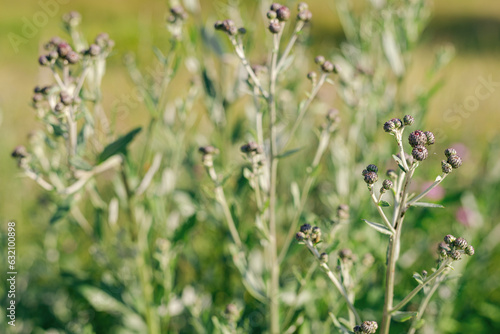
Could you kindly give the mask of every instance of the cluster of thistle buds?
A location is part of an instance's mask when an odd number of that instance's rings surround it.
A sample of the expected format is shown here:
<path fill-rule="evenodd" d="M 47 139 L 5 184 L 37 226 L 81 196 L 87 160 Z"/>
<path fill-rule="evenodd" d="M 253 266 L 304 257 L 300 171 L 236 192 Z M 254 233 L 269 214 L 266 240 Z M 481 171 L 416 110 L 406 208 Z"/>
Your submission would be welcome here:
<path fill-rule="evenodd" d="M 373 185 L 378 179 L 378 168 L 377 166 L 373 164 L 369 164 L 362 172 L 363 177 L 365 182 L 369 187 L 373 187 Z M 394 185 L 392 180 L 388 179 L 384 179 L 382 183 L 382 187 L 380 189 L 380 193 L 382 194 L 389 190 L 393 188 Z M 392 174 L 393 170 L 388 170 L 387 175 L 392 178 Z"/>
<path fill-rule="evenodd" d="M 307 224 L 303 224 L 300 228 L 300 231 L 296 233 L 296 240 L 300 242 L 307 240 L 309 240 L 315 245 L 321 242 L 321 229 L 317 226 L 312 227 L 310 224 L 306 223 Z"/>
<path fill-rule="evenodd" d="M 283 28 L 283 23 L 290 19 L 291 13 L 289 8 L 281 4 L 277 3 L 273 3 L 270 8 L 266 15 L 269 20 L 268 28 L 271 33 L 276 34 L 281 32 Z M 300 21 L 306 22 L 310 21 L 312 17 L 312 13 L 308 9 L 308 5 L 303 2 L 299 3 L 297 8 L 298 10 L 297 19 Z"/>
<path fill-rule="evenodd" d="M 213 146 L 209 145 L 210 146 L 204 146 L 199 148 L 199 152 L 201 153 L 202 157 L 202 162 L 205 167 L 209 168 L 213 166 L 213 157 L 219 153 L 219 150 Z"/>
<path fill-rule="evenodd" d="M 256 143 L 252 141 L 251 141 L 246 144 L 245 144 L 240 147 L 240 151 L 245 154 L 249 161 L 250 161 L 254 164 L 261 166 L 264 164 L 263 150 L 261 146 Z"/>
<path fill-rule="evenodd" d="M 473 246 L 468 244 L 467 239 L 460 237 L 457 238 L 452 235 L 446 235 L 444 238 L 444 242 L 440 242 L 438 249 L 440 256 L 443 259 L 450 258 L 455 261 L 460 260 L 463 253 L 469 256 L 474 255 L 475 251 Z"/>
<path fill-rule="evenodd" d="M 322 72 L 325 73 L 338 73 L 338 66 L 333 64 L 333 63 L 325 59 L 325 57 L 321 55 L 317 55 L 314 60 L 316 64 L 320 66 Z M 308 78 L 312 80 L 315 79 L 315 72 L 312 72 L 308 73 Z"/>
<path fill-rule="evenodd" d="M 447 158 L 447 160 L 443 160 L 441 164 L 443 173 L 447 173 L 446 174 L 450 173 L 453 169 L 457 169 L 458 168 L 462 165 L 462 161 L 461 157 L 457 154 L 456 150 L 452 148 L 447 148 L 444 153 Z"/>
<path fill-rule="evenodd" d="M 354 333 L 357 334 L 373 334 L 377 332 L 378 326 L 377 322 L 373 321 L 365 321 L 360 325 L 358 325 L 353 328 Z"/>
<path fill-rule="evenodd" d="M 336 129 L 338 124 L 340 123 L 340 119 L 339 112 L 337 109 L 333 108 L 329 109 L 326 115 L 326 122 L 323 126 L 323 128 L 327 130 L 328 132 L 332 132 Z"/>
<path fill-rule="evenodd" d="M 230 36 L 235 36 L 238 34 L 245 34 L 247 30 L 243 27 L 237 28 L 233 20 L 229 19 L 227 19 L 223 21 L 216 21 L 213 27 L 217 30 L 224 32 Z"/>

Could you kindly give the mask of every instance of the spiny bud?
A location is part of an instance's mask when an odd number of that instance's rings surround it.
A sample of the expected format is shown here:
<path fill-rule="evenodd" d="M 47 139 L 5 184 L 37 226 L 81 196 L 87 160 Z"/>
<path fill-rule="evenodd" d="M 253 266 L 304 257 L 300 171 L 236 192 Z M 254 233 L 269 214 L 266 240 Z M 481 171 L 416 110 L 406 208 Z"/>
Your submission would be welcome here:
<path fill-rule="evenodd" d="M 306 223 L 307 224 L 303 224 L 300 228 L 300 231 L 305 234 L 307 235 L 311 233 L 312 229 L 312 226 L 310 224 Z"/>
<path fill-rule="evenodd" d="M 390 190 L 393 186 L 393 182 L 391 180 L 387 179 L 384 180 L 382 185 L 383 189 L 388 190 Z"/>
<path fill-rule="evenodd" d="M 325 61 L 321 66 L 322 71 L 326 73 L 330 73 L 334 71 L 335 67 L 330 61 Z"/>
<path fill-rule="evenodd" d="M 32 98 L 33 103 L 36 104 L 42 101 L 43 101 L 44 97 L 43 94 L 39 93 L 35 93 Z"/>
<path fill-rule="evenodd" d="M 444 242 L 449 245 L 453 244 L 454 243 L 456 239 L 453 235 L 449 234 L 444 237 Z"/>
<path fill-rule="evenodd" d="M 296 240 L 300 242 L 304 240 L 305 238 L 306 240 L 306 236 L 305 233 L 298 231 L 300 232 L 297 232 L 295 236 Z"/>
<path fill-rule="evenodd" d="M 403 121 L 402 123 L 401 119 L 397 118 L 394 118 L 390 120 L 394 123 L 394 124 L 396 128 L 397 129 L 401 128 L 403 125 Z"/>
<path fill-rule="evenodd" d="M 272 20 L 277 18 L 277 13 L 274 11 L 271 10 L 267 12 L 266 15 L 269 20 Z"/>
<path fill-rule="evenodd" d="M 447 174 L 451 172 L 452 170 L 452 165 L 450 165 L 447 161 L 443 160 L 441 163 L 441 165 L 443 173 Z"/>
<path fill-rule="evenodd" d="M 470 256 L 474 255 L 475 251 L 473 246 L 472 245 L 468 245 L 465 250 L 465 254 L 466 254 Z"/>
<path fill-rule="evenodd" d="M 361 329 L 363 333 L 368 334 L 374 334 L 378 328 L 378 326 L 377 322 L 373 321 L 364 321 L 361 325 Z"/>
<path fill-rule="evenodd" d="M 462 164 L 462 159 L 457 155 L 451 155 L 450 157 L 449 155 L 447 162 L 451 165 L 453 169 L 455 169 L 459 168 Z"/>
<path fill-rule="evenodd" d="M 409 135 L 408 139 L 409 143 L 412 147 L 419 146 L 424 146 L 427 142 L 427 137 L 424 132 L 420 130 L 416 130 Z"/>
<path fill-rule="evenodd" d="M 378 177 L 377 173 L 373 172 L 367 172 L 364 176 L 364 180 L 367 184 L 371 185 L 375 183 L 378 179 Z"/>
<path fill-rule="evenodd" d="M 100 54 L 101 52 L 101 47 L 96 44 L 91 44 L 87 50 L 85 50 L 85 54 L 90 56 L 93 57 L 94 57 Z"/>
<path fill-rule="evenodd" d="M 59 56 L 63 58 L 67 56 L 70 51 L 72 51 L 72 49 L 70 45 L 64 42 L 62 43 L 60 43 L 57 47 L 57 51 L 59 55 Z"/>
<path fill-rule="evenodd" d="M 366 170 L 370 172 L 374 172 L 376 173 L 378 172 L 378 168 L 377 166 L 373 164 L 369 164 L 366 168 Z"/>
<path fill-rule="evenodd" d="M 280 21 L 287 21 L 290 17 L 290 10 L 289 8 L 285 6 L 281 6 L 276 12 L 277 16 L 277 19 Z"/>
<path fill-rule="evenodd" d="M 448 251 L 445 249 L 439 249 L 438 251 L 440 256 L 443 258 L 447 258 L 448 256 Z"/>
<path fill-rule="evenodd" d="M 413 124 L 414 122 L 414 118 L 410 115 L 405 115 L 403 119 L 403 122 L 405 126 L 409 126 Z"/>
<path fill-rule="evenodd" d="M 452 148 L 449 148 L 445 150 L 444 153 L 446 157 L 449 157 L 453 155 L 457 155 L 457 154 L 456 150 Z"/>
<path fill-rule="evenodd" d="M 464 250 L 468 245 L 467 239 L 459 237 L 454 241 L 454 245 L 458 248 L 462 250 Z"/>
<path fill-rule="evenodd" d="M 448 253 L 448 254 L 452 259 L 456 261 L 461 259 L 461 255 L 460 251 L 456 250 L 454 250 L 449 252 Z"/>
<path fill-rule="evenodd" d="M 282 6 L 282 5 L 278 3 L 274 3 L 270 6 L 270 10 L 272 11 L 276 11 L 275 12 L 281 8 Z"/>
<path fill-rule="evenodd" d="M 308 10 L 301 10 L 303 11 L 299 11 L 298 15 L 297 13 L 297 18 L 299 21 L 308 22 L 312 19 L 312 13 Z"/>
<path fill-rule="evenodd" d="M 282 28 L 281 24 L 278 20 L 274 19 L 269 22 L 269 26 L 268 28 L 271 33 L 276 34 L 280 32 Z"/>
<path fill-rule="evenodd" d="M 78 53 L 74 51 L 70 51 L 65 57 L 69 64 L 76 64 L 80 59 L 80 57 Z"/>
<path fill-rule="evenodd" d="M 429 131 L 425 131 L 427 132 L 424 132 L 426 136 L 427 140 L 426 144 L 429 145 L 431 145 L 435 143 L 435 137 L 433 133 Z"/>
<path fill-rule="evenodd" d="M 395 124 L 391 121 L 388 121 L 384 123 L 384 127 L 383 127 L 385 132 L 393 132 L 396 128 Z"/>
<path fill-rule="evenodd" d="M 327 263 L 328 261 L 328 254 L 326 253 L 321 253 L 319 259 L 320 263 Z"/>
<path fill-rule="evenodd" d="M 425 160 L 428 156 L 428 150 L 423 146 L 418 145 L 420 146 L 415 146 L 412 151 L 412 157 L 418 161 L 422 161 Z"/>
<path fill-rule="evenodd" d="M 324 61 L 325 63 L 325 58 L 323 56 L 319 55 L 320 56 L 316 56 L 314 60 L 316 64 L 321 65 L 323 65 Z"/>

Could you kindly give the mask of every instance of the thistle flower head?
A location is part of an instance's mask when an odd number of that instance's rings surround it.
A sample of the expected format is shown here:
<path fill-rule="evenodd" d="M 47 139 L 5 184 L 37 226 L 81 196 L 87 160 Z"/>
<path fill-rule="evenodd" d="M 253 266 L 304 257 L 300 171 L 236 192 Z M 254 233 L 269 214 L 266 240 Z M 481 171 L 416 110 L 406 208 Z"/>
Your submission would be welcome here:
<path fill-rule="evenodd" d="M 394 124 L 396 128 L 397 129 L 401 128 L 403 125 L 403 121 L 402 123 L 401 119 L 397 118 L 394 118 L 390 120 L 394 123 Z"/>
<path fill-rule="evenodd" d="M 366 170 L 370 172 L 374 172 L 376 173 L 378 172 L 378 168 L 377 166 L 373 164 L 369 164 L 366 168 Z"/>
<path fill-rule="evenodd" d="M 449 234 L 444 237 L 444 242 L 449 245 L 451 245 L 455 242 L 456 238 L 453 235 Z"/>
<path fill-rule="evenodd" d="M 413 147 L 412 154 L 413 158 L 418 161 L 422 161 L 426 159 L 428 156 L 428 151 L 426 147 L 421 145 L 420 145 Z"/>
<path fill-rule="evenodd" d="M 468 243 L 466 239 L 461 237 L 457 238 L 456 238 L 453 243 L 456 248 L 463 250 L 465 250 L 468 245 Z"/>
<path fill-rule="evenodd" d="M 435 137 L 433 133 L 429 131 L 425 131 L 427 132 L 424 132 L 426 136 L 427 140 L 426 145 L 431 145 L 435 143 Z"/>
<path fill-rule="evenodd" d="M 443 173 L 447 174 L 451 172 L 453 168 L 452 165 L 447 162 L 448 161 L 443 160 L 441 163 L 442 171 Z"/>
<path fill-rule="evenodd" d="M 335 70 L 335 66 L 329 61 L 325 61 L 321 66 L 321 70 L 326 73 L 330 73 L 334 71 Z"/>
<path fill-rule="evenodd" d="M 300 232 L 304 233 L 305 235 L 309 235 L 312 231 L 312 226 L 310 224 L 306 223 L 307 224 L 303 224 L 300 228 Z"/>
<path fill-rule="evenodd" d="M 409 134 L 408 141 L 410 142 L 409 143 L 412 147 L 419 146 L 423 146 L 427 144 L 427 138 L 426 134 L 422 131 L 421 130 L 417 130 Z"/>
<path fill-rule="evenodd" d="M 462 161 L 461 157 L 455 154 L 456 155 L 450 155 L 447 160 L 447 162 L 451 165 L 453 169 L 457 169 L 458 168 L 462 165 Z"/>
<path fill-rule="evenodd" d="M 290 10 L 289 8 L 285 6 L 281 6 L 276 12 L 277 16 L 277 19 L 282 22 L 287 21 L 290 17 Z"/>
<path fill-rule="evenodd" d="M 461 255 L 462 253 L 458 250 L 451 250 L 453 251 L 449 251 L 448 254 L 450 257 L 451 258 L 455 261 L 459 260 L 461 259 Z"/>
<path fill-rule="evenodd" d="M 449 148 L 445 150 L 444 153 L 446 157 L 449 157 L 453 155 L 457 155 L 457 154 L 456 150 L 452 148 Z"/>
<path fill-rule="evenodd" d="M 475 251 L 473 246 L 472 245 L 468 245 L 465 250 L 465 254 L 466 254 L 470 256 L 474 255 Z"/>
<path fill-rule="evenodd" d="M 375 183 L 378 179 L 378 174 L 376 172 L 372 172 L 368 171 L 365 175 L 364 173 L 364 181 L 369 185 L 371 185 Z"/>
<path fill-rule="evenodd" d="M 384 123 L 384 131 L 389 133 L 394 132 L 394 131 L 396 128 L 395 123 L 391 121 L 388 121 Z"/>
<path fill-rule="evenodd" d="M 405 126 L 409 126 L 413 124 L 414 122 L 414 118 L 410 115 L 405 115 L 403 119 L 403 122 Z"/>
<path fill-rule="evenodd" d="M 363 333 L 370 334 L 374 334 L 378 328 L 378 326 L 377 322 L 373 321 L 364 321 L 361 325 L 361 329 Z"/>
<path fill-rule="evenodd" d="M 384 180 L 382 185 L 383 189 L 388 190 L 390 190 L 393 186 L 393 182 L 391 180 L 387 179 Z"/>
<path fill-rule="evenodd" d="M 275 19 L 271 20 L 270 20 L 268 28 L 269 30 L 272 34 L 276 34 L 280 32 L 282 30 L 282 26 L 279 20 Z"/>

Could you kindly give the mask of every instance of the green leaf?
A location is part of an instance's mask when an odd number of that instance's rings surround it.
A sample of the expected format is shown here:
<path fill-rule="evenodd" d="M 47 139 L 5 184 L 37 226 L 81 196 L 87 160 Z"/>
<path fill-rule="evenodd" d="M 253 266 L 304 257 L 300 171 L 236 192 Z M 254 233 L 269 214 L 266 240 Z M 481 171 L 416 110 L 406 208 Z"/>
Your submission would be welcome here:
<path fill-rule="evenodd" d="M 119 153 L 125 153 L 126 149 L 128 145 L 141 130 L 141 127 L 139 127 L 134 129 L 125 135 L 117 139 L 117 140 L 106 146 L 99 156 L 97 160 L 97 164 L 99 164 L 106 160 L 110 157 Z"/>
<path fill-rule="evenodd" d="M 158 60 L 164 65 L 166 64 L 166 60 L 165 57 L 162 52 L 158 47 L 154 46 L 153 47 L 153 51 Z"/>
<path fill-rule="evenodd" d="M 413 277 L 419 284 L 423 284 L 423 280 L 422 276 L 418 273 L 414 273 L 413 276 Z"/>
<path fill-rule="evenodd" d="M 408 312 L 396 311 L 392 316 L 393 320 L 400 322 L 404 322 L 409 320 L 418 315 L 418 312 Z"/>
<path fill-rule="evenodd" d="M 363 219 L 363 221 L 376 230 L 381 233 L 392 236 L 393 234 L 388 228 L 381 224 L 371 222 L 365 219 Z"/>
<path fill-rule="evenodd" d="M 412 204 L 411 205 L 411 206 L 420 207 L 439 208 L 443 208 L 445 207 L 439 204 L 423 202 L 416 202 Z"/>
<path fill-rule="evenodd" d="M 188 218 L 186 222 L 185 222 L 179 227 L 175 230 L 172 240 L 173 245 L 174 244 L 180 241 L 188 239 L 187 238 L 187 236 L 189 232 L 190 232 L 197 222 L 196 215 L 192 215 L 192 216 Z"/>
<path fill-rule="evenodd" d="M 381 200 L 380 200 L 378 204 L 379 206 L 384 207 L 389 207 L 390 205 L 387 201 Z"/>
<path fill-rule="evenodd" d="M 289 150 L 283 153 L 278 155 L 276 158 L 280 158 L 279 159 L 287 157 L 292 155 L 301 150 L 302 150 L 303 147 L 299 147 L 301 148 L 297 148 Z"/>

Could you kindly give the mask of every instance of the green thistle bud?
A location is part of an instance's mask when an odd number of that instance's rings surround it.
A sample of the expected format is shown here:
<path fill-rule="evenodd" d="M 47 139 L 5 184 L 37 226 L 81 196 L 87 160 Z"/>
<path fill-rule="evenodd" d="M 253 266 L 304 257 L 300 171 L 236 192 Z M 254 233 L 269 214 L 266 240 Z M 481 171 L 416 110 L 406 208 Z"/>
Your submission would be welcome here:
<path fill-rule="evenodd" d="M 423 146 L 418 145 L 420 146 L 415 146 L 412 151 L 412 157 L 418 161 L 422 161 L 425 160 L 428 156 L 428 150 Z"/>
<path fill-rule="evenodd" d="M 455 250 L 448 252 L 448 255 L 455 261 L 460 260 L 461 258 L 461 252 L 457 250 Z"/>
<path fill-rule="evenodd" d="M 475 251 L 473 246 L 472 245 L 468 245 L 465 250 L 465 254 L 466 254 L 470 256 L 474 255 Z"/>
<path fill-rule="evenodd" d="M 444 237 L 444 242 L 449 245 L 451 245 L 455 242 L 456 238 L 453 235 L 449 234 Z"/>
<path fill-rule="evenodd" d="M 447 174 L 451 172 L 453 168 L 452 169 L 452 165 L 450 165 L 447 161 L 443 160 L 441 163 L 442 171 Z"/>
<path fill-rule="evenodd" d="M 364 321 L 361 325 L 361 329 L 363 333 L 370 334 L 374 334 L 378 328 L 378 326 L 377 322 L 373 321 Z"/>
<path fill-rule="evenodd" d="M 435 137 L 433 133 L 429 131 L 425 131 L 427 132 L 424 132 L 426 136 L 427 140 L 426 144 L 429 145 L 431 145 L 435 143 Z"/>
<path fill-rule="evenodd" d="M 320 263 L 327 263 L 328 261 L 328 254 L 326 253 L 321 253 L 319 259 Z"/>
<path fill-rule="evenodd" d="M 450 157 L 449 155 L 447 162 L 451 165 L 453 169 L 455 169 L 459 168 L 462 164 L 462 159 L 457 155 L 451 155 Z"/>
<path fill-rule="evenodd" d="M 370 172 L 374 172 L 376 173 L 378 172 L 378 168 L 377 166 L 373 164 L 369 164 L 366 168 L 366 170 Z"/>
<path fill-rule="evenodd" d="M 409 135 L 408 139 L 409 143 L 412 147 L 419 146 L 423 146 L 427 144 L 427 138 L 426 134 L 422 131 L 420 130 L 416 130 Z"/>
<path fill-rule="evenodd" d="M 449 148 L 445 150 L 444 153 L 446 157 L 449 157 L 453 155 L 457 155 L 457 154 L 456 150 L 452 148 Z"/>
<path fill-rule="evenodd" d="M 383 127 L 385 132 L 393 132 L 396 128 L 395 124 L 391 121 L 388 121 L 384 123 L 384 127 Z"/>
<path fill-rule="evenodd" d="M 403 122 L 405 126 L 409 126 L 413 124 L 414 122 L 414 118 L 410 115 L 405 115 L 403 119 Z"/>
<path fill-rule="evenodd" d="M 460 237 L 455 239 L 453 244 L 459 249 L 464 250 L 465 250 L 468 245 L 468 243 L 466 239 Z"/>
<path fill-rule="evenodd" d="M 377 173 L 373 172 L 367 172 L 364 176 L 364 180 L 368 185 L 372 185 L 373 184 L 378 180 L 378 176 Z"/>
<path fill-rule="evenodd" d="M 390 190 L 393 186 L 393 182 L 391 180 L 387 179 L 384 180 L 382 185 L 383 189 L 388 190 Z"/>

